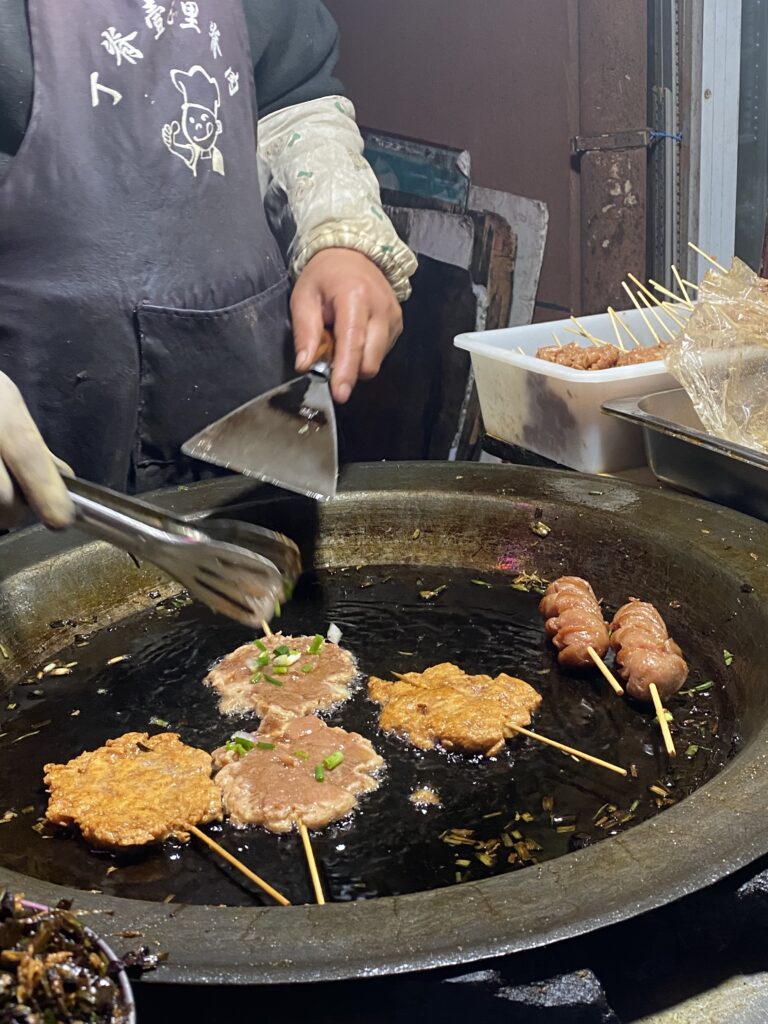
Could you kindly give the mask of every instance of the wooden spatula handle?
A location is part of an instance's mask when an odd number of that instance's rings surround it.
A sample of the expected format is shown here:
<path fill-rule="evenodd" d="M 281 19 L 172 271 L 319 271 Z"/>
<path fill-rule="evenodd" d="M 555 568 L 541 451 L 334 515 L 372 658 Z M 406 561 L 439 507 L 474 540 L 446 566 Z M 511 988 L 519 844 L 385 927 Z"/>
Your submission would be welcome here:
<path fill-rule="evenodd" d="M 320 344 L 315 357 L 315 362 L 323 362 L 332 363 L 335 346 L 335 339 L 332 333 L 328 329 L 324 329 L 321 338 Z"/>

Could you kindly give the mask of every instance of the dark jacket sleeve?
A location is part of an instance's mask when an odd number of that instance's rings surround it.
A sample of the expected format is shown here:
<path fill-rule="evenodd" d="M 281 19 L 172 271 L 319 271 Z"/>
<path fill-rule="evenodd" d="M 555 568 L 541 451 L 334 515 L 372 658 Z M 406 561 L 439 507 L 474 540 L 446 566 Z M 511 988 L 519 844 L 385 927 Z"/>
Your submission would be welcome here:
<path fill-rule="evenodd" d="M 319 0 L 243 0 L 253 58 L 259 115 L 263 116 L 291 105 L 326 96 L 341 94 L 344 89 L 334 75 L 338 54 L 338 29 L 331 15 Z"/>

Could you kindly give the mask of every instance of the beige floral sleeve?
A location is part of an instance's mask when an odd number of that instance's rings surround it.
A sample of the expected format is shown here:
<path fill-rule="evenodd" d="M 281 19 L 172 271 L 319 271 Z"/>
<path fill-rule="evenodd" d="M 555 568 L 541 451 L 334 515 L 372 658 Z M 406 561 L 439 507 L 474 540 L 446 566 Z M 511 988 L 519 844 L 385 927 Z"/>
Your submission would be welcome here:
<path fill-rule="evenodd" d="M 363 141 L 356 123 L 354 106 L 345 97 L 327 97 L 289 107 L 267 116 L 259 122 L 258 153 L 273 182 L 284 191 L 296 226 L 296 235 L 290 250 L 290 271 L 297 277 L 311 258 L 322 249 L 337 247 L 354 249 L 367 255 L 385 274 L 400 301 L 407 299 L 411 292 L 410 279 L 417 266 L 416 257 L 400 239 L 382 207 L 378 183 L 370 166 L 363 156 Z"/>

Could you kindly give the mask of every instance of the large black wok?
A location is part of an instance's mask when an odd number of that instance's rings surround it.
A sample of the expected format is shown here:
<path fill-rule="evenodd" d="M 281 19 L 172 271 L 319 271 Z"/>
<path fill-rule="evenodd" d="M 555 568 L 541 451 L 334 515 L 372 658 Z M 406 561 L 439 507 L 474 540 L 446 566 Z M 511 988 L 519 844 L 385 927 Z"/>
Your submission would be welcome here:
<path fill-rule="evenodd" d="M 726 680 L 743 746 L 722 772 L 682 802 L 624 834 L 544 864 L 482 881 L 403 896 L 313 907 L 269 908 L 164 905 L 77 892 L 77 906 L 112 912 L 110 934 L 130 930 L 169 953 L 168 963 L 150 980 L 241 983 L 327 980 L 445 965 L 543 945 L 624 919 L 702 888 L 768 851 L 768 681 L 765 670 L 768 623 L 768 526 L 738 514 L 683 497 L 596 478 L 508 467 L 409 464 L 354 467 L 347 473 L 338 500 L 319 507 L 232 479 L 201 484 L 158 499 L 177 512 L 191 514 L 228 505 L 263 523 L 279 527 L 302 543 L 307 564 L 346 566 L 373 564 L 473 567 L 478 573 L 511 563 L 553 577 L 565 569 L 600 579 L 606 602 L 615 606 L 635 587 L 663 607 L 672 593 L 682 601 L 677 620 L 712 665 L 727 647 L 735 656 Z M 174 588 L 147 566 L 139 568 L 118 551 L 33 529 L 0 542 L 0 615 L 5 653 L 0 669 L 5 688 L 72 639 L 61 614 L 96 615 L 100 626 L 120 620 Z M 23 890 L 29 898 L 51 903 L 72 891 L 3 868 L 0 845 L 0 884 Z M 530 524 L 541 519 L 553 529 L 541 538 Z"/>

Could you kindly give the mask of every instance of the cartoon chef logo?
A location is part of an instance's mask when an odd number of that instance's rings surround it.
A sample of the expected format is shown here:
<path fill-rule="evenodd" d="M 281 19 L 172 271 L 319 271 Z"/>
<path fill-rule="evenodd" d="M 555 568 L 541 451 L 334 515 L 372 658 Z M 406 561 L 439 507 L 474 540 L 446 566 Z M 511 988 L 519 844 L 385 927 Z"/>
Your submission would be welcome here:
<path fill-rule="evenodd" d="M 173 121 L 162 128 L 162 138 L 169 151 L 180 158 L 196 177 L 200 160 L 210 160 L 212 172 L 225 175 L 223 155 L 216 144 L 222 132 L 222 124 L 218 117 L 220 105 L 220 93 L 217 81 L 207 73 L 203 67 L 195 65 L 186 72 L 178 70 L 171 70 L 171 80 L 182 95 L 181 121 Z"/>

